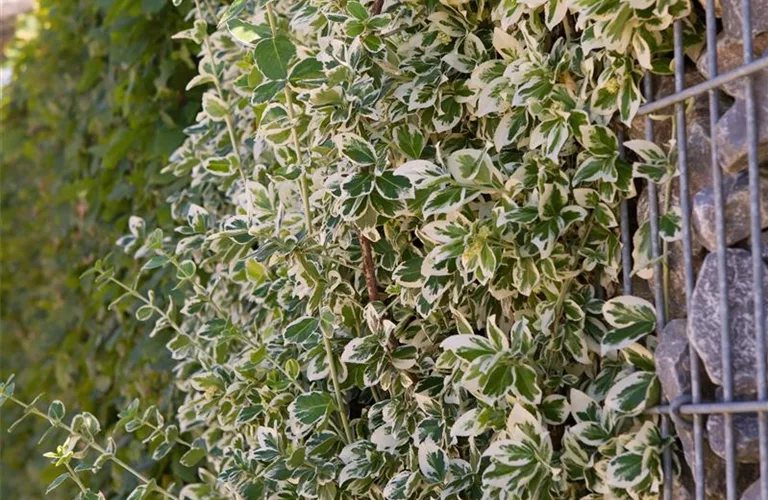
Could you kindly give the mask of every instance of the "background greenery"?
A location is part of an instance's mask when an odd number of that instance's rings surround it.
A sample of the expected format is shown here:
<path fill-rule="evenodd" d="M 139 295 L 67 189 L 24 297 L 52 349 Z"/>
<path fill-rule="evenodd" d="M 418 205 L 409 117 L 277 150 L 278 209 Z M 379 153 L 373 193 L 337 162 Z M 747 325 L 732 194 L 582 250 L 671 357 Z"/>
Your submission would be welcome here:
<path fill-rule="evenodd" d="M 13 82 L 2 90 L 0 169 L 2 277 L 0 281 L 2 374 L 16 373 L 26 400 L 42 392 L 62 400 L 72 410 L 90 411 L 109 427 L 117 422 L 117 414 L 134 396 L 156 394 L 161 408 L 174 398 L 164 337 L 148 338 L 146 329 L 121 307 L 106 311 L 115 291 L 97 292 L 82 284 L 78 277 L 98 258 L 113 250 L 116 237 L 126 232 L 128 215 L 139 212 L 162 223 L 170 218 L 164 199 L 173 178 L 159 174 L 169 155 L 183 141 L 183 126 L 192 122 L 199 108 L 200 94 L 183 91 L 187 81 L 196 73 L 195 47 L 168 37 L 185 26 L 186 9 L 177 9 L 164 0 L 40 0 L 37 11 L 19 20 L 17 39 L 6 48 L 6 64 L 13 68 Z M 60 473 L 43 458 L 36 442 L 46 428 L 43 421 L 28 419 L 10 436 L 6 431 L 18 412 L 2 410 L 0 493 L 1 498 L 42 498 L 47 484 Z M 107 467 L 98 480 L 108 495 L 128 492 L 134 482 Z M 171 467 L 171 458 L 156 465 L 142 455 L 140 443 L 131 452 L 138 467 Z M 132 275 L 133 259 L 114 254 L 111 258 L 121 272 Z M 131 380 L 129 387 L 117 382 Z M 71 482 L 61 487 L 76 488 Z"/>

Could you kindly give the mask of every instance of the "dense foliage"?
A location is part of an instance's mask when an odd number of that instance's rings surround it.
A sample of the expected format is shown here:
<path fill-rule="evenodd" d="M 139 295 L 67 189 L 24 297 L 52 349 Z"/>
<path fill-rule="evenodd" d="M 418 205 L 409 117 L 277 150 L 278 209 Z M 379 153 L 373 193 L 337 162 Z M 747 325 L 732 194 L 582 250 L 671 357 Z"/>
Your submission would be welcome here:
<path fill-rule="evenodd" d="M 53 394 L 73 408 L 93 412 L 107 429 L 117 423 L 117 414 L 134 396 L 149 395 L 172 417 L 172 391 L 167 391 L 172 363 L 163 348 L 163 338 L 148 339 L 146 328 L 119 307 L 116 314 L 105 311 L 115 293 L 81 286 L 79 277 L 99 257 L 113 251 L 115 238 L 127 230 L 129 213 L 140 211 L 160 225 L 172 221 L 164 200 L 172 188 L 173 177 L 160 173 L 171 152 L 183 142 L 183 126 L 192 122 L 200 106 L 200 96 L 183 90 L 195 72 L 196 46 L 171 40 L 165 31 L 183 28 L 185 12 L 163 2 L 42 0 L 37 11 L 18 20 L 17 40 L 5 48 L 6 64 L 13 72 L 13 81 L 2 89 L 0 166 L 2 173 L 0 249 L 2 253 L 0 361 L 4 373 L 15 372 L 26 391 Z M 45 428 L 43 422 L 25 421 L 10 435 L 5 432 L 18 415 L 2 409 L 2 477 L 0 489 L 1 498 L 43 498 L 47 483 L 61 473 L 41 456 L 35 444 Z M 104 485 L 105 493 L 129 490 L 136 484 L 112 479 L 107 472 L 95 479 L 93 485 Z M 138 268 L 130 259 L 117 253 L 112 261 L 128 277 Z M 146 454 L 139 444 L 123 452 L 138 461 Z M 61 495 L 77 491 L 76 485 L 62 485 Z M 168 468 L 168 463 L 157 466 L 156 471 Z"/>
<path fill-rule="evenodd" d="M 141 395 L 119 414 L 125 431 L 141 433 L 155 460 L 180 452 L 183 466 L 196 466 L 198 479 L 145 476 L 124 460 L 121 449 L 89 412 L 67 418 L 65 405 L 55 400 L 46 413 L 18 398 L 31 389 L 13 381 L 5 385 L 6 398 L 67 432 L 59 447 L 45 455 L 65 469 L 57 481 L 77 481 L 84 498 L 95 498 L 86 470 L 123 469 L 141 482 L 131 499 L 155 493 L 170 498 L 604 498 L 656 498 L 663 480 L 661 451 L 673 443 L 643 411 L 659 399 L 652 354 L 657 314 L 646 300 L 617 295 L 621 247 L 617 221 L 619 202 L 634 195 L 637 179 L 664 184 L 674 175 L 674 159 L 659 146 L 643 141 L 625 142 L 634 164 L 621 157 L 615 127 L 630 123 L 642 101 L 639 86 L 644 71 L 669 73 L 672 21 L 681 18 L 692 51 L 698 40 L 690 3 L 685 0 L 470 0 L 387 2 L 195 0 L 187 28 L 173 36 L 200 45 L 199 71 L 187 88 L 204 88 L 202 111 L 163 171 L 179 179 L 167 199 L 174 224 L 152 219 L 152 210 L 138 209 L 119 245 L 143 265 L 135 277 L 121 277 L 109 259 L 97 262 L 88 277 L 103 290 L 123 293 L 117 306 L 133 305 L 135 317 L 153 326 L 150 336 L 169 335 L 175 388 L 185 395 L 172 420 L 156 410 L 157 395 Z M 672 212 L 662 221 L 663 239 L 679 238 L 679 218 Z M 650 262 L 641 243 L 635 261 L 642 276 Z"/>

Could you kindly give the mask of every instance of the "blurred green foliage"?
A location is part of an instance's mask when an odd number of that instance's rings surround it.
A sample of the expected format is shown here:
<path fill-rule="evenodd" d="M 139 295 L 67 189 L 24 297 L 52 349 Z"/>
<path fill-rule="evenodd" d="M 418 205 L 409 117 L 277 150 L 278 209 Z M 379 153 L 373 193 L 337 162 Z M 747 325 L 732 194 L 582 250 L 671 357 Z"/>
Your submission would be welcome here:
<path fill-rule="evenodd" d="M 168 36 L 184 27 L 185 9 L 178 10 L 165 0 L 40 0 L 38 10 L 18 20 L 17 39 L 6 48 L 7 64 L 13 71 L 13 81 L 2 90 L 0 167 L 1 183 L 0 248 L 2 252 L 0 366 L 3 378 L 16 372 L 18 394 L 28 401 L 40 392 L 63 401 L 69 409 L 93 412 L 103 424 L 114 425 L 118 412 L 136 396 L 153 393 L 162 409 L 175 395 L 163 336 L 152 338 L 124 307 L 108 311 L 106 306 L 119 295 L 117 290 L 96 292 L 78 278 L 98 258 L 113 250 L 114 240 L 126 231 L 129 215 L 137 212 L 162 224 L 171 220 L 164 200 L 173 179 L 159 174 L 169 155 L 183 141 L 183 125 L 194 122 L 201 96 L 183 89 L 196 70 L 195 49 Z M 10 435 L 5 431 L 20 412 L 6 405 L 1 416 L 0 498 L 43 498 L 47 483 L 60 473 L 40 456 L 55 443 L 52 437 L 35 446 L 45 427 L 44 422 L 27 419 Z M 109 498 L 124 496 L 134 482 L 109 466 L 93 479 Z M 170 459 L 155 465 L 141 454 L 141 445 L 127 445 L 121 452 L 141 467 L 170 467 Z M 133 260 L 114 253 L 111 259 L 121 275 L 133 275 Z M 70 483 L 54 494 L 64 498 Z"/>

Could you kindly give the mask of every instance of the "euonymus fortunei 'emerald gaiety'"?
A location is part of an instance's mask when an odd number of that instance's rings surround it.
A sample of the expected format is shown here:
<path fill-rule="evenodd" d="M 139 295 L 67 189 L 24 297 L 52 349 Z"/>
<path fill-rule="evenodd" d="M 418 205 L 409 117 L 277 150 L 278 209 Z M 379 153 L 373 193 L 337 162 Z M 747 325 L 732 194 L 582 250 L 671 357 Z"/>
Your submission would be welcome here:
<path fill-rule="evenodd" d="M 669 73 L 672 21 L 681 19 L 691 51 L 698 50 L 697 24 L 689 1 L 500 0 L 383 2 L 196 0 L 188 29 L 174 35 L 200 45 L 199 73 L 188 87 L 205 86 L 201 112 L 165 170 L 178 178 L 178 189 L 168 199 L 177 227 L 148 228 L 138 213 L 119 245 L 145 264 L 135 283 L 121 282 L 103 261 L 91 273 L 98 284 L 123 289 L 123 299 L 137 303 L 136 317 L 173 336 L 167 345 L 175 361 L 176 388 L 185 395 L 173 424 L 138 400 L 122 413 L 127 431 L 151 426 L 155 459 L 179 445 L 188 449 L 181 462 L 199 467 L 197 484 L 160 484 L 144 477 L 135 499 L 151 492 L 183 498 L 655 498 L 662 483 L 661 451 L 672 443 L 643 411 L 660 400 L 652 353 L 657 314 L 646 300 L 618 294 L 621 245 L 617 220 L 620 201 L 635 196 L 636 179 L 667 185 L 675 174 L 671 148 L 637 140 L 625 144 L 634 163 L 620 156 L 616 130 L 633 119 L 642 101 L 639 85 L 644 72 Z M 87 415 L 77 415 L 72 436 L 52 458 L 69 467 L 78 439 L 103 461 L 115 460 Z M 136 285 L 159 269 L 173 269 L 181 299 L 137 292 Z M 651 266 L 647 227 L 636 234 L 635 273 L 647 276 Z M 662 236 L 667 242 L 679 238 L 679 213 L 664 214 Z M 44 417 L 61 426 L 64 409 L 57 407 Z"/>

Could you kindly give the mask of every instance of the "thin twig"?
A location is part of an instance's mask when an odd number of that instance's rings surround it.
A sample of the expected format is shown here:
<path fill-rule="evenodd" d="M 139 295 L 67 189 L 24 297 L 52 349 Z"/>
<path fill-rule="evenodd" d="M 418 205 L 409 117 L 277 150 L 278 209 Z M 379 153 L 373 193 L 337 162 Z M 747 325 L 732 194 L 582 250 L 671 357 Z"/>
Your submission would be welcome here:
<path fill-rule="evenodd" d="M 292 94 L 287 84 L 283 89 L 286 102 L 286 108 L 291 126 L 290 132 L 297 161 L 301 167 L 301 151 L 296 124 L 296 119 L 293 108 L 294 104 Z M 301 168 L 299 179 L 301 196 L 303 205 L 305 224 L 307 231 L 310 236 L 313 234 L 312 215 L 309 199 L 309 191 L 307 177 L 305 168 Z M 272 3 L 267 3 L 267 16 L 273 38 L 277 38 L 277 28 Z"/>
<path fill-rule="evenodd" d="M 35 415 L 49 422 L 50 425 L 65 430 L 71 435 L 79 438 L 90 448 L 108 457 L 108 459 L 128 472 L 145 484 L 149 484 L 150 480 L 131 466 L 116 457 L 90 438 L 76 432 L 69 426 L 61 422 L 50 417 L 36 408 L 14 397 L 9 395 L 8 399 L 24 409 L 28 413 Z M 154 490 L 173 500 L 179 500 L 179 498 L 158 485 L 153 485 Z"/>
<path fill-rule="evenodd" d="M 363 270 L 366 282 L 366 285 L 370 302 L 374 302 L 379 300 L 379 295 L 378 286 L 370 242 L 360 231 L 358 234 L 362 251 L 363 263 Z"/>

